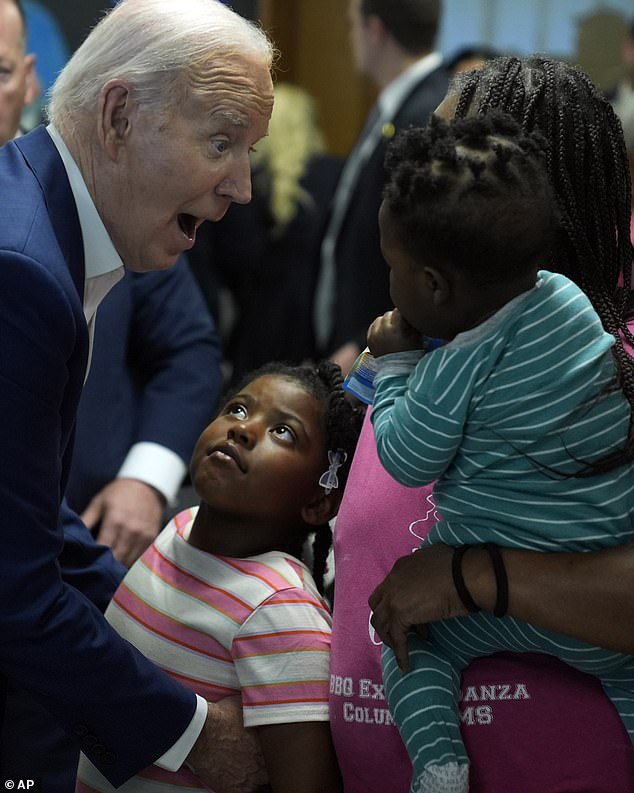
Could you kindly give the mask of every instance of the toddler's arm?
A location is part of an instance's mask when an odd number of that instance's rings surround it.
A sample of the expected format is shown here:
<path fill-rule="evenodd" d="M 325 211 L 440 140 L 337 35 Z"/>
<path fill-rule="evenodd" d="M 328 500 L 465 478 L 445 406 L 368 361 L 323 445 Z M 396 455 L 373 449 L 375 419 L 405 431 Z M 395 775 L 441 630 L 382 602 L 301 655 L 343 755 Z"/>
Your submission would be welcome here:
<path fill-rule="evenodd" d="M 438 351 L 433 355 L 425 356 L 420 335 L 403 320 L 398 311 L 394 310 L 375 320 L 368 333 L 369 350 L 376 356 L 378 371 L 374 381 L 375 392 L 371 417 L 380 461 L 391 476 L 405 486 L 414 487 L 425 485 L 438 479 L 451 463 L 462 441 L 463 429 L 472 381 L 470 369 L 455 370 L 445 351 Z M 442 356 L 443 366 L 438 365 L 438 356 Z"/>

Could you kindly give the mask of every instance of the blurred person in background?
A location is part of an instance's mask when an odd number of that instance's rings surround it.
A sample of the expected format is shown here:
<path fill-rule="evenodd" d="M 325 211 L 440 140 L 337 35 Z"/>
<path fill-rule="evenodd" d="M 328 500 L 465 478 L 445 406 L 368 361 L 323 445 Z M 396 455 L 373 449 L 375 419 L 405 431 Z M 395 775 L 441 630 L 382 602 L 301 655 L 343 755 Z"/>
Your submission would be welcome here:
<path fill-rule="evenodd" d="M 387 143 L 399 128 L 424 125 L 445 94 L 450 74 L 434 46 L 440 22 L 442 7 L 440 0 L 349 0 L 350 34 L 357 70 L 372 81 L 380 93 L 362 132 L 346 162 L 333 200 L 332 211 L 322 244 L 320 270 L 315 297 L 314 318 L 318 352 L 332 357 L 346 374 L 364 346 L 367 327 L 374 318 L 390 308 L 388 269 L 380 249 L 378 214 L 385 177 L 383 163 Z"/>
<path fill-rule="evenodd" d="M 634 17 L 628 27 L 622 45 L 621 54 L 623 66 L 623 76 L 612 90 L 608 91 L 607 95 L 614 107 L 617 114 L 620 118 L 624 117 L 628 112 L 630 108 L 634 107 Z"/>
<path fill-rule="evenodd" d="M 40 89 L 35 70 L 35 54 L 25 52 L 26 38 L 26 22 L 23 8 L 19 0 L 0 0 L 0 146 L 21 133 L 20 122 L 23 110 L 37 99 Z"/>

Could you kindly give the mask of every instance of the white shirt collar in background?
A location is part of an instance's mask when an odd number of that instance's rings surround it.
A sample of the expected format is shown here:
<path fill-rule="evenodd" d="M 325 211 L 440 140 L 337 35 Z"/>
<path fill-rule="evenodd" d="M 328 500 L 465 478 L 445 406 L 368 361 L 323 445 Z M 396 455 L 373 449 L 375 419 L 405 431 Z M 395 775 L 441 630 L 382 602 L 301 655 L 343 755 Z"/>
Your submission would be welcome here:
<path fill-rule="evenodd" d="M 382 90 L 377 100 L 382 121 L 390 121 L 401 107 L 406 97 L 416 84 L 440 66 L 443 57 L 437 52 L 433 52 L 416 62 L 397 77 Z"/>

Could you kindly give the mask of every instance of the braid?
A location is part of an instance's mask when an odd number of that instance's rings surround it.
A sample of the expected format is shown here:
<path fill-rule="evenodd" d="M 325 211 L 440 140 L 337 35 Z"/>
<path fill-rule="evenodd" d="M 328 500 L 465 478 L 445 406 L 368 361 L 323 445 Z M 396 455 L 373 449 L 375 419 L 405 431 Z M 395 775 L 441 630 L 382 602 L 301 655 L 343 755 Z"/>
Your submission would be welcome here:
<path fill-rule="evenodd" d="M 478 114 L 485 114 L 495 107 L 512 113 L 526 131 L 539 129 L 549 142 L 548 171 L 560 212 L 561 231 L 556 237 L 552 252 L 553 268 L 574 280 L 586 293 L 600 317 L 605 330 L 615 338 L 613 352 L 617 368 L 617 378 L 634 414 L 634 358 L 628 354 L 623 342 L 634 346 L 634 338 L 627 325 L 627 312 L 631 289 L 633 251 L 630 236 L 631 208 L 631 188 L 625 144 L 620 123 L 613 109 L 588 76 L 574 66 L 540 56 L 525 58 L 505 57 L 487 62 L 482 68 L 454 81 L 452 91 L 459 93 L 455 116 L 465 118 L 475 107 Z M 634 458 L 634 421 L 631 417 L 627 445 L 610 464 L 616 465 Z"/>
<path fill-rule="evenodd" d="M 339 487 L 342 491 L 345 485 L 360 432 L 363 419 L 363 411 L 348 400 L 343 389 L 343 377 L 340 367 L 333 362 L 324 360 L 316 364 L 315 371 L 329 393 L 326 410 L 326 425 L 325 429 L 326 447 L 330 452 L 340 450 L 346 453 L 346 459 L 337 472 Z M 313 575 L 319 590 L 323 593 L 327 559 L 332 542 L 332 533 L 329 523 L 316 527 L 312 548 L 313 558 Z"/>
<path fill-rule="evenodd" d="M 341 487 L 345 484 L 361 427 L 363 416 L 362 411 L 351 404 L 343 389 L 343 377 L 340 367 L 335 363 L 325 360 L 317 363 L 315 369 L 317 374 L 324 384 L 329 393 L 329 397 L 326 412 L 326 445 L 329 450 L 343 449 L 347 456 L 346 463 L 339 469 L 338 474 Z"/>
<path fill-rule="evenodd" d="M 476 90 L 478 86 L 478 82 L 475 78 L 476 72 L 459 73 L 454 80 L 456 85 L 462 84 L 462 89 L 458 99 L 455 114 L 455 118 L 463 118 L 471 104 Z"/>

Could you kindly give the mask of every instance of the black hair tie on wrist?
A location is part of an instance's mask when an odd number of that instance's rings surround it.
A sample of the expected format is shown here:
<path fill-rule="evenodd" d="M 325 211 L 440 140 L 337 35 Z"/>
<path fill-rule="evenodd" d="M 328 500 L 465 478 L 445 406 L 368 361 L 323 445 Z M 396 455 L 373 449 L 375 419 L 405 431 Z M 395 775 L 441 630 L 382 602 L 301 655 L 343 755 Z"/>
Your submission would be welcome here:
<path fill-rule="evenodd" d="M 472 597 L 465 583 L 462 570 L 462 561 L 466 552 L 472 548 L 481 548 L 487 551 L 491 560 L 496 580 L 496 601 L 493 614 L 498 618 L 506 615 L 508 608 L 508 578 L 500 550 L 494 543 L 485 543 L 481 545 L 463 545 L 454 548 L 452 559 L 452 574 L 454 585 L 462 603 L 470 613 L 476 613 L 481 610 Z"/>
<path fill-rule="evenodd" d="M 494 543 L 485 543 L 483 547 L 486 549 L 489 554 L 495 572 L 497 590 L 496 603 L 494 609 L 494 615 L 497 617 L 502 617 L 506 615 L 508 608 L 508 579 L 505 567 L 500 550 Z"/>
<path fill-rule="evenodd" d="M 476 546 L 470 545 L 463 545 L 454 548 L 452 559 L 452 574 L 454 585 L 462 603 L 470 613 L 476 613 L 480 611 L 480 607 L 476 604 L 468 590 L 464 581 L 462 570 L 462 561 L 463 557 L 467 551 Z"/>

